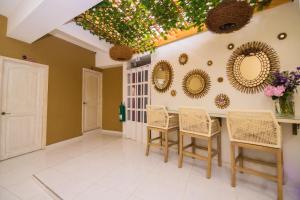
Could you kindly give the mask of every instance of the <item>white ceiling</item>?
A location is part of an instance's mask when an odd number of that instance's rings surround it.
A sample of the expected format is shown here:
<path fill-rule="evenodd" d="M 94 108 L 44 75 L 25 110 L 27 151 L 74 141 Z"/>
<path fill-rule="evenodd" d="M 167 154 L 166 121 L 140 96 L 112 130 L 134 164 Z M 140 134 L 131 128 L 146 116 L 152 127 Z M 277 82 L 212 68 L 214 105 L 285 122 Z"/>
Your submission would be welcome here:
<path fill-rule="evenodd" d="M 89 31 L 84 30 L 73 22 L 67 23 L 72 19 L 98 3 L 102 0 L 0 0 L 0 15 L 5 15 L 8 19 L 7 36 L 24 42 L 31 43 L 37 40 L 43 36 L 49 33 L 55 36 L 82 47 L 96 52 L 98 51 L 107 52 L 111 45 L 103 40 L 99 40 L 99 38 L 89 33 Z"/>
<path fill-rule="evenodd" d="M 23 1 L 24 0 L 1 0 L 0 3 L 0 15 L 9 16 L 13 10 L 17 7 L 17 5 Z"/>
<path fill-rule="evenodd" d="M 75 17 L 102 1 L 100 0 L 0 0 L 0 14 L 6 16 L 8 19 L 7 36 L 24 42 L 31 43 L 37 40 L 43 36 L 49 33 L 73 43 L 93 51 L 106 51 L 111 46 L 104 41 L 100 41 L 97 37 L 82 29 L 74 23 L 67 23 Z"/>
<path fill-rule="evenodd" d="M 100 51 L 108 52 L 108 50 L 112 45 L 108 43 L 103 40 L 99 40 L 98 36 L 93 35 L 88 31 L 79 26 L 74 22 L 70 22 L 68 23 L 63 25 L 50 33 L 55 36 L 70 42 L 95 52 Z"/>

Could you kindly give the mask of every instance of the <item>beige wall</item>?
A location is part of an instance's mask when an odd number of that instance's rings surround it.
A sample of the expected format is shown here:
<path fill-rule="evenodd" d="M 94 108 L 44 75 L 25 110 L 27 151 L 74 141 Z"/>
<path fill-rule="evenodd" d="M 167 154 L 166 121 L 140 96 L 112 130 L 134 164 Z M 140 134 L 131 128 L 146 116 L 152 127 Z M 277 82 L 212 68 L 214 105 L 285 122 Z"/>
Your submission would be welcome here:
<path fill-rule="evenodd" d="M 158 93 L 154 90 L 151 91 L 152 104 L 163 104 L 173 109 L 183 105 L 202 106 L 213 112 L 220 112 L 213 102 L 215 97 L 220 93 L 226 93 L 230 98 L 231 105 L 227 109 L 241 109 L 245 108 L 258 109 L 273 109 L 273 103 L 270 98 L 261 93 L 251 95 L 240 92 L 233 88 L 229 82 L 226 75 L 226 66 L 228 61 L 234 50 L 243 44 L 252 41 L 260 41 L 266 43 L 275 49 L 279 57 L 281 70 L 293 70 L 300 65 L 299 60 L 300 38 L 300 15 L 299 8 L 293 3 L 289 3 L 278 7 L 255 14 L 250 23 L 240 30 L 229 34 L 216 34 L 208 31 L 196 35 L 161 47 L 156 50 L 152 57 L 152 61 L 153 65 L 162 60 L 168 60 L 173 67 L 175 73 L 173 83 L 169 90 L 176 89 L 177 95 L 175 98 L 170 96 L 170 91 L 163 94 Z M 205 71 L 209 74 L 211 81 L 211 87 L 207 95 L 197 100 L 192 99 L 185 95 L 182 89 L 182 79 L 191 69 L 201 69 Z M 187 53 L 189 57 L 188 62 L 183 66 L 179 65 L 178 58 L 181 53 Z M 282 32 L 286 32 L 288 37 L 284 40 L 278 40 L 277 35 Z M 232 51 L 226 48 L 229 43 L 233 43 L 235 47 Z M 218 77 L 224 77 L 224 82 L 220 83 L 217 81 Z M 212 60 L 214 65 L 210 66 L 207 65 L 207 60 Z M 296 113 L 300 115 L 300 104 L 296 108 Z M 300 94 L 295 97 L 300 102 Z"/>
<path fill-rule="evenodd" d="M 253 94 L 244 94 L 233 88 L 229 82 L 226 75 L 226 64 L 234 50 L 227 50 L 227 45 L 232 42 L 236 48 L 245 43 L 252 41 L 261 41 L 266 43 L 273 47 L 279 56 L 280 62 L 281 70 L 293 70 L 300 65 L 299 53 L 300 49 L 300 16 L 299 7 L 294 3 L 289 3 L 284 5 L 256 14 L 248 25 L 242 29 L 236 32 L 228 34 L 216 34 L 209 32 L 205 32 L 161 47 L 156 50 L 152 57 L 152 61 L 153 65 L 162 59 L 170 62 L 174 70 L 174 80 L 169 91 L 163 94 L 156 92 L 151 86 L 151 103 L 155 105 L 164 105 L 171 109 L 177 109 L 181 106 L 197 106 L 202 107 L 211 112 L 215 112 L 226 113 L 227 110 L 234 109 L 265 109 L 274 110 L 272 101 L 270 97 L 266 97 L 263 93 Z M 288 185 L 294 186 L 300 189 L 300 158 L 299 154 L 300 150 L 300 134 L 296 135 L 292 135 L 292 125 L 282 124 L 283 130 L 283 144 L 285 171 L 285 177 Z M 185 74 L 193 69 L 201 69 L 207 72 L 211 79 L 211 87 L 207 95 L 199 99 L 192 99 L 186 96 L 182 88 L 182 80 Z M 230 163 L 230 156 L 229 139 L 225 120 L 223 120 L 222 127 L 222 155 L 224 162 Z M 222 110 L 218 109 L 214 103 L 214 99 L 219 93 L 224 93 L 228 95 L 230 99 L 230 105 L 228 109 Z M 187 53 L 189 57 L 188 63 L 182 66 L 178 63 L 178 56 L 182 53 Z M 295 97 L 296 115 L 300 116 L 300 92 Z M 256 157 L 262 157 L 267 160 L 274 157 L 260 153 L 250 155 Z M 282 32 L 286 32 L 288 37 L 284 40 L 278 40 L 277 35 Z M 177 90 L 177 96 L 173 97 L 169 94 L 172 89 Z M 220 83 L 216 82 L 218 77 L 224 77 L 224 82 Z M 213 60 L 213 65 L 208 67 L 206 63 L 209 60 Z"/>
<path fill-rule="evenodd" d="M 111 68 L 102 70 L 103 76 L 103 119 L 102 126 L 104 130 L 122 131 L 122 124 L 119 120 L 119 106 L 122 101 L 122 80 L 123 82 L 122 73 L 122 68 L 121 66 L 119 67 Z"/>
<path fill-rule="evenodd" d="M 22 55 L 24 54 L 34 59 L 36 62 L 49 65 L 49 83 L 48 106 L 47 139 L 47 144 L 50 144 L 81 135 L 81 109 L 82 87 L 82 68 L 85 67 L 95 66 L 95 53 L 87 50 L 80 47 L 57 38 L 53 36 L 48 35 L 35 42 L 32 44 L 28 44 L 6 37 L 6 29 L 7 21 L 5 17 L 0 16 L 0 55 L 21 59 Z"/>

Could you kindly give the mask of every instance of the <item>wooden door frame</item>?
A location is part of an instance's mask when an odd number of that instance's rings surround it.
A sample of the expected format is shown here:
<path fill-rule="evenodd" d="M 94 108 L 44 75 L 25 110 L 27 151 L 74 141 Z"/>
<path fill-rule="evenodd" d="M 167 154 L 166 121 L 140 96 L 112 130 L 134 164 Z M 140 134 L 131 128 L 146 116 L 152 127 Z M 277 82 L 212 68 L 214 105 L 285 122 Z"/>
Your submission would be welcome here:
<path fill-rule="evenodd" d="M 42 117 L 42 138 L 41 145 L 42 149 L 45 149 L 46 145 L 47 127 L 47 117 L 48 97 L 48 82 L 49 66 L 47 65 L 27 61 L 23 60 L 0 56 L 0 110 L 2 110 L 2 99 L 3 83 L 3 74 L 4 62 L 7 61 L 18 62 L 16 63 L 31 65 L 29 66 L 40 68 L 41 71 L 42 69 L 42 78 L 44 82 L 43 94 L 43 98 Z"/>
<path fill-rule="evenodd" d="M 86 68 L 83 68 L 82 71 L 82 129 L 82 134 L 89 133 L 87 132 L 99 129 L 102 129 L 102 125 L 103 119 L 102 120 L 103 106 L 102 108 L 103 100 L 103 87 L 103 76 L 102 72 L 97 71 Z M 97 124 L 98 122 L 99 124 L 99 127 L 95 129 L 86 131 L 84 129 L 84 106 L 83 102 L 84 104 L 85 92 L 84 94 L 85 86 L 85 72 L 88 72 L 96 74 L 102 79 L 99 80 L 101 80 L 99 84 L 100 84 L 100 90 L 98 98 L 100 99 L 101 96 L 101 100 L 102 99 L 100 103 L 101 103 L 101 112 L 99 114 L 101 117 L 101 122 L 100 124 L 99 121 L 99 119 L 97 119 Z"/>

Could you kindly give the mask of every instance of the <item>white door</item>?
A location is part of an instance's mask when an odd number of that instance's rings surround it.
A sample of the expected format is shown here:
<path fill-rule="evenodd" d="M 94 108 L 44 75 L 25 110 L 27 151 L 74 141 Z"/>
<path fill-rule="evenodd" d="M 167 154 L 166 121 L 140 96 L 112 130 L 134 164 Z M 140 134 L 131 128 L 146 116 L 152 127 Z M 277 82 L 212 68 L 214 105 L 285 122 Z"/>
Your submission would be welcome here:
<path fill-rule="evenodd" d="M 0 58 L 1 74 L 1 127 L 0 140 L 1 149 L 0 160 L 6 159 L 12 157 L 37 150 L 42 148 L 45 142 L 45 138 L 43 137 L 46 129 L 45 116 L 47 100 L 46 98 L 47 94 L 47 84 L 48 68 L 45 66 L 17 60 L 5 58 Z"/>
<path fill-rule="evenodd" d="M 126 106 L 126 121 L 124 124 L 124 132 L 126 137 L 137 141 L 141 143 L 146 143 L 146 126 L 147 122 L 146 113 L 146 107 L 150 102 L 149 74 L 149 65 L 145 65 L 137 68 L 129 69 L 125 69 L 124 73 L 124 77 L 128 77 L 124 81 L 124 85 L 126 85 L 125 92 L 124 91 L 125 96 Z"/>
<path fill-rule="evenodd" d="M 102 127 L 102 73 L 87 69 L 83 69 L 83 120 L 83 125 L 82 123 L 83 128 L 83 132 L 86 132 L 92 130 L 97 129 Z"/>

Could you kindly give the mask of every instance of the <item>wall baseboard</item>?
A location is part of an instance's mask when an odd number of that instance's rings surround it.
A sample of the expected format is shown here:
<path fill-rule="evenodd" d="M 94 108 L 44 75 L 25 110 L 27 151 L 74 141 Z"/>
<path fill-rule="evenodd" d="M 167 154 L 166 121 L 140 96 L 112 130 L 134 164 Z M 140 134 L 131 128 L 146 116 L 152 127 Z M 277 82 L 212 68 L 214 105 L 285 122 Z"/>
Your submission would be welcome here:
<path fill-rule="evenodd" d="M 101 132 L 103 134 L 111 135 L 116 136 L 122 136 L 123 134 L 123 132 L 119 131 L 110 130 L 106 130 L 102 129 Z"/>
<path fill-rule="evenodd" d="M 99 133 L 103 130 L 100 128 L 92 130 L 82 133 L 84 135 L 96 133 Z"/>
<path fill-rule="evenodd" d="M 87 135 L 92 134 L 104 134 L 114 136 L 122 136 L 123 134 L 123 133 L 119 131 L 107 130 L 100 129 L 96 129 L 94 130 L 88 131 L 79 136 L 65 140 L 52 144 L 48 145 L 43 149 L 54 149 L 65 145 L 79 141 L 84 137 Z"/>
<path fill-rule="evenodd" d="M 53 144 L 47 145 L 45 149 L 49 150 L 53 149 L 69 144 L 79 141 L 80 141 L 83 136 L 82 134 L 81 136 L 79 136 L 65 140 L 58 142 Z"/>

